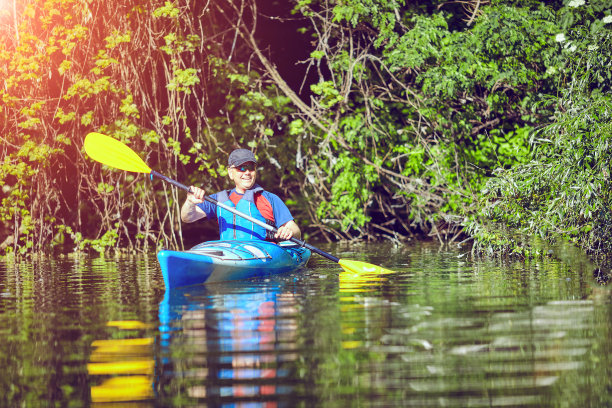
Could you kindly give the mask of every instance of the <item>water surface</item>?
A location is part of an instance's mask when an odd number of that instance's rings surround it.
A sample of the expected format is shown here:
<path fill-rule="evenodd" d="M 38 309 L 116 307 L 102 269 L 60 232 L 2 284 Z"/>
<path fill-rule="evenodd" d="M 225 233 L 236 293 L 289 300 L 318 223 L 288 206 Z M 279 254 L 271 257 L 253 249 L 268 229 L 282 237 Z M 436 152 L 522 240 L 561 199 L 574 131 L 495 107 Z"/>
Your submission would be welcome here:
<path fill-rule="evenodd" d="M 441 248 L 433 242 L 396 246 L 386 244 L 320 246 L 338 257 L 366 261 L 394 270 L 392 274 L 375 276 L 346 274 L 338 265 L 314 254 L 306 270 L 273 278 L 202 286 L 166 292 L 155 257 L 96 258 L 68 256 L 0 266 L 0 364 L 0 406 L 186 406 L 447 406 L 451 407 L 528 406 L 611 406 L 610 354 L 612 350 L 610 289 L 593 279 L 593 267 L 582 254 L 564 252 L 561 261 L 504 262 L 472 258 L 468 248 Z"/>

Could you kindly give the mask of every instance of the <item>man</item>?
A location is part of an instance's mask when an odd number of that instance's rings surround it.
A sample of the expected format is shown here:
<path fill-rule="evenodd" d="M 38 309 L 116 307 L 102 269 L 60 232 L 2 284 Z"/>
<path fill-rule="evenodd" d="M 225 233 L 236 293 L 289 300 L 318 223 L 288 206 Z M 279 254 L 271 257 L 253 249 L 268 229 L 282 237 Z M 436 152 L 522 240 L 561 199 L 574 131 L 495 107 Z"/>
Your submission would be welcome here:
<path fill-rule="evenodd" d="M 293 237 L 300 238 L 302 233 L 284 202 L 276 195 L 265 190 L 256 183 L 257 169 L 257 161 L 253 153 L 246 149 L 236 149 L 229 155 L 228 166 L 229 177 L 235 183 L 235 188 L 229 191 L 223 191 L 210 195 L 216 200 L 252 217 L 274 226 L 278 229 L 273 236 L 264 228 L 245 219 L 204 200 L 205 193 L 202 189 L 192 186 L 185 202 L 181 209 L 181 218 L 183 222 L 191 223 L 203 218 L 215 219 L 219 222 L 220 239 L 225 240 L 235 239 L 288 240 Z"/>

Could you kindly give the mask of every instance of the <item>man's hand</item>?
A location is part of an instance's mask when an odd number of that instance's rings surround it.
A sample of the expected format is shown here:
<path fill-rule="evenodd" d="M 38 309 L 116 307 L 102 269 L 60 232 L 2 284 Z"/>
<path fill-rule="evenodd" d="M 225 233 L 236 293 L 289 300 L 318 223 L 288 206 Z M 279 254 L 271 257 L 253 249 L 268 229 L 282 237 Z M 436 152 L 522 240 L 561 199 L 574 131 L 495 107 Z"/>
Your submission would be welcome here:
<path fill-rule="evenodd" d="M 288 240 L 293 237 L 300 238 L 301 236 L 301 232 L 297 224 L 292 220 L 278 228 L 277 232 L 275 234 L 275 238 L 278 240 Z"/>
<path fill-rule="evenodd" d="M 187 200 L 193 204 L 199 204 L 204 202 L 205 191 L 197 187 L 191 186 L 190 188 L 190 192 L 187 197 Z"/>
<path fill-rule="evenodd" d="M 190 186 L 190 194 L 189 192 L 186 199 L 181 209 L 181 217 L 182 221 L 188 223 L 196 221 L 207 216 L 205 213 L 200 207 L 197 207 L 197 204 L 203 203 L 205 194 L 204 190 L 196 187 Z"/>

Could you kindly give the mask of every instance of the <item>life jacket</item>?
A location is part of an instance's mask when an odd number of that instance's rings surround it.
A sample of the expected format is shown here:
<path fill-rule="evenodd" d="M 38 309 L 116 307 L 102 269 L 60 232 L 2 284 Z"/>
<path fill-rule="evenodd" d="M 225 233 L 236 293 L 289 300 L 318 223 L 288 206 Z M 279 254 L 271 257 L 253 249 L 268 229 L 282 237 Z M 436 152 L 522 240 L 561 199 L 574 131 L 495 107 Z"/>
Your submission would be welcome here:
<path fill-rule="evenodd" d="M 217 207 L 217 215 L 221 240 L 270 240 L 272 235 L 264 228 L 218 206 Z M 222 191 L 217 194 L 217 201 L 234 208 L 238 211 L 270 225 L 274 226 L 274 222 L 270 220 L 265 219 L 255 204 L 255 195 L 265 191 L 260 185 L 255 185 L 254 188 L 247 190 L 236 205 L 229 199 L 230 191 Z"/>

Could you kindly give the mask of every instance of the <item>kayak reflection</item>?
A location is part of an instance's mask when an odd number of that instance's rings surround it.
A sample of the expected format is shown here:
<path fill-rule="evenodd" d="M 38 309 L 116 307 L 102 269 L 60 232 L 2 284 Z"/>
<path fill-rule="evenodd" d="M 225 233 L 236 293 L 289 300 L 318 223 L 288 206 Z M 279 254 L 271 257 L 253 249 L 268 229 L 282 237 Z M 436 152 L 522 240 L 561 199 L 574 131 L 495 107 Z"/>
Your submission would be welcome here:
<path fill-rule="evenodd" d="M 161 371 L 158 377 L 158 394 L 161 401 L 171 397 L 173 404 L 204 402 L 214 405 L 240 403 L 247 403 L 251 406 L 277 406 L 285 401 L 289 405 L 288 397 L 292 390 L 288 380 L 291 362 L 296 360 L 296 302 L 293 294 L 282 290 L 282 283 L 235 282 L 167 291 L 160 305 Z"/>

